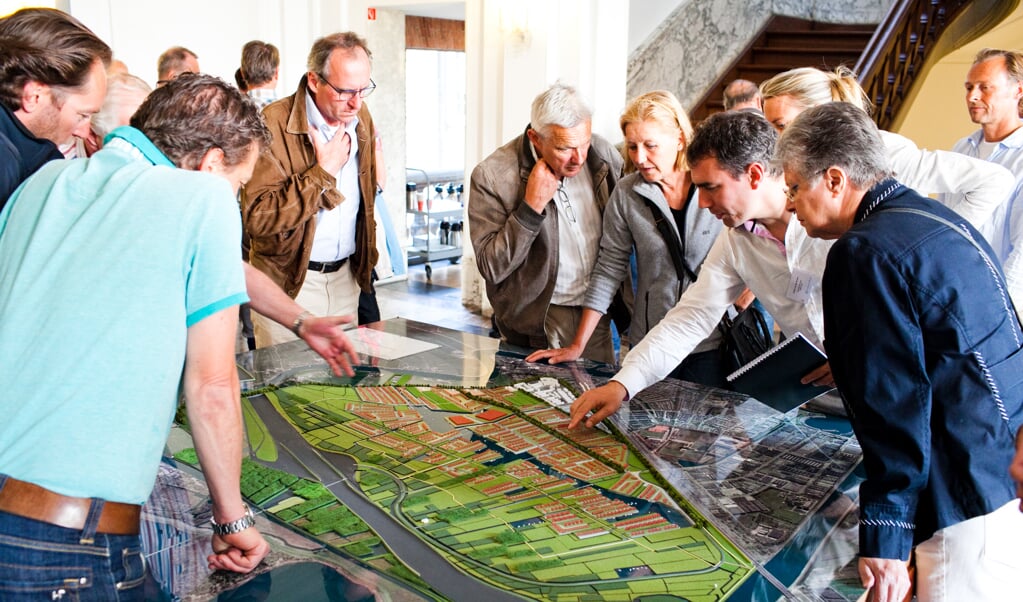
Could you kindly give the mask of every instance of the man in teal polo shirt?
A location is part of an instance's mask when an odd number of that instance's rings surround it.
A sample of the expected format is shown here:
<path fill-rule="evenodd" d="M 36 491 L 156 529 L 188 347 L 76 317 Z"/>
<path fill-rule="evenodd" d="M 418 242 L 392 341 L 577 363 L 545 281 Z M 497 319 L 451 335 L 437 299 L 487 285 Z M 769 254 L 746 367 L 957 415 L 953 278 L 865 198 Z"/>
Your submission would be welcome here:
<path fill-rule="evenodd" d="M 51 162 L 27 180 L 0 214 L 0 373 L 7 390 L 0 398 L 0 559 L 0 598 L 8 601 L 44 594 L 58 600 L 72 589 L 79 600 L 141 599 L 144 570 L 138 542 L 138 508 L 149 494 L 174 413 L 179 387 L 184 391 L 191 428 L 213 502 L 214 537 L 210 568 L 248 572 L 262 560 L 269 548 L 256 529 L 239 491 L 242 427 L 233 347 L 238 305 L 248 299 L 237 250 L 241 232 L 235 193 L 250 176 L 258 154 L 270 140 L 256 107 L 219 78 L 183 76 L 153 93 L 131 120 L 134 127 L 116 129 L 105 148 L 88 160 Z"/>

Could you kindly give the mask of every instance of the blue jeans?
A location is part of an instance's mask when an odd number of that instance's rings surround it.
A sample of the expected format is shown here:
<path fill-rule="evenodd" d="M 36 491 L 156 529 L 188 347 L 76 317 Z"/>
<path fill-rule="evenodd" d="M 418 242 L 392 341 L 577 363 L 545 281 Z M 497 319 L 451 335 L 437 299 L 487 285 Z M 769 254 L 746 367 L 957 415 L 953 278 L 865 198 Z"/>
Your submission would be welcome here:
<path fill-rule="evenodd" d="M 84 529 L 80 531 L 0 512 L 0 600 L 13 602 L 46 600 L 67 602 L 78 601 L 132 601 L 145 599 L 143 588 L 145 569 L 139 537 L 135 535 L 108 535 L 94 532 L 99 518 L 99 510 L 94 506 Z M 0 475 L 0 489 L 7 477 Z"/>

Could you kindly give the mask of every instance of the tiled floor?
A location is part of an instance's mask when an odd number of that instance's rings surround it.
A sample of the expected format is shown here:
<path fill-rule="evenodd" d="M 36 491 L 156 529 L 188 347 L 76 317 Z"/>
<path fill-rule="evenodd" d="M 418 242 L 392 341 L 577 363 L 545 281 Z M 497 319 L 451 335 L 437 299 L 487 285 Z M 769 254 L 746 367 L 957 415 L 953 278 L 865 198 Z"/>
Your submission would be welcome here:
<path fill-rule="evenodd" d="M 382 319 L 401 317 L 477 334 L 488 335 L 491 328 L 491 321 L 461 305 L 461 266 L 444 261 L 431 263 L 433 277 L 427 281 L 424 264 L 409 266 L 408 280 L 377 285 L 377 296 Z"/>

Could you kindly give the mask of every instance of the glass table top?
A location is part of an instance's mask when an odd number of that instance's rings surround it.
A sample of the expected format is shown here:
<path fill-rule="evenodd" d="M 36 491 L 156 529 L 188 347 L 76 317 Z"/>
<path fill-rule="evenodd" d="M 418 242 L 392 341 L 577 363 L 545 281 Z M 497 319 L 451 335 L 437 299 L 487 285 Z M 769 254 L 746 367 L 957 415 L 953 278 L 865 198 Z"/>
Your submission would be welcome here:
<path fill-rule="evenodd" d="M 243 488 L 274 551 L 256 576 L 228 575 L 207 570 L 209 502 L 200 475 L 187 463 L 190 441 L 184 428 L 174 427 L 167 449 L 184 461 L 168 460 L 146 512 L 145 536 L 157 589 L 167 599 L 212 599 L 311 600 L 527 599 L 590 600 L 856 600 L 862 593 L 855 570 L 859 449 L 846 421 L 801 409 L 784 415 L 744 395 L 670 379 L 642 391 L 599 429 L 567 430 L 564 412 L 575 396 L 610 379 L 612 368 L 584 360 L 564 366 L 525 363 L 529 350 L 510 347 L 494 339 L 396 318 L 353 331 L 361 350 L 355 378 L 335 378 L 318 356 L 299 341 L 238 355 L 248 442 Z M 253 490 L 245 479 L 296 480 L 298 484 Z M 346 526 L 321 530 L 320 515 Z"/>

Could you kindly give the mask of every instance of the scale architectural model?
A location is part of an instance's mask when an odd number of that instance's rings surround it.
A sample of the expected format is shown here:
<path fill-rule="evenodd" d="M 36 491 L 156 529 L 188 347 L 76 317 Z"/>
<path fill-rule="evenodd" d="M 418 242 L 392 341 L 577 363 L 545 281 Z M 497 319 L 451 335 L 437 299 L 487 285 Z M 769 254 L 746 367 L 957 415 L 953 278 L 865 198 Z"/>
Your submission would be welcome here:
<path fill-rule="evenodd" d="M 498 350 L 496 341 L 403 320 L 383 322 L 388 332 L 435 344 L 442 348 L 390 360 L 368 357 L 354 379 L 336 379 L 295 343 L 255 352 L 242 367 L 248 379 L 243 408 L 249 448 L 243 467 L 243 493 L 262 513 L 259 526 L 275 546 L 265 584 L 203 578 L 206 587 L 170 587 L 182 599 L 258 587 L 289 599 L 280 589 L 283 580 L 324 592 L 322 599 L 453 600 L 586 600 L 692 601 L 765 599 L 854 600 L 862 593 L 855 580 L 855 474 L 861 453 L 846 424 L 806 412 L 781 414 L 747 396 L 677 381 L 665 381 L 641 393 L 601 428 L 568 430 L 566 408 L 583 389 L 606 381 L 607 373 L 583 363 L 565 367 L 525 363 L 517 353 Z M 171 449 L 185 464 L 197 464 L 185 438 Z M 282 572 L 301 560 L 314 561 L 289 581 Z M 347 598 L 330 596 L 331 579 L 344 583 Z"/>

